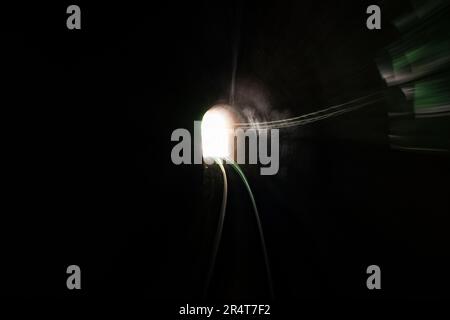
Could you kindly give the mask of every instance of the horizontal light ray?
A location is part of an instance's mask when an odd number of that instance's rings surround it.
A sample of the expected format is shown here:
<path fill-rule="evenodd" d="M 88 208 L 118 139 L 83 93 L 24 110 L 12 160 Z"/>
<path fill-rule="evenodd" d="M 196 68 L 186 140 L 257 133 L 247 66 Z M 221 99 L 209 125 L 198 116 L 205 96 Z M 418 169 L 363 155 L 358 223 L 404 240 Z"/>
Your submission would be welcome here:
<path fill-rule="evenodd" d="M 349 112 L 370 105 L 383 99 L 383 97 L 380 92 L 377 92 L 366 96 L 355 99 L 351 101 L 314 112 L 307 114 L 287 119 L 263 122 L 245 123 L 239 123 L 235 124 L 235 127 L 240 128 L 248 128 L 265 129 L 282 128 L 302 125 L 314 122 L 334 116 Z"/>

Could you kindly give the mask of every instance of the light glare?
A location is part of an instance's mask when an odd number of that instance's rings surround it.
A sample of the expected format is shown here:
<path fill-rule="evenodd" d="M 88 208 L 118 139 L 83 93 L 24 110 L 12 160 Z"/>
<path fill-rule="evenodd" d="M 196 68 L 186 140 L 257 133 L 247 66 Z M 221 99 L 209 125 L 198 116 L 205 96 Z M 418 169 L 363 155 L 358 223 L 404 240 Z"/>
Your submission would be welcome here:
<path fill-rule="evenodd" d="M 224 108 L 216 107 L 207 111 L 203 117 L 201 125 L 202 148 L 203 158 L 216 158 L 223 159 L 231 157 L 231 151 L 232 119 L 228 111 Z"/>

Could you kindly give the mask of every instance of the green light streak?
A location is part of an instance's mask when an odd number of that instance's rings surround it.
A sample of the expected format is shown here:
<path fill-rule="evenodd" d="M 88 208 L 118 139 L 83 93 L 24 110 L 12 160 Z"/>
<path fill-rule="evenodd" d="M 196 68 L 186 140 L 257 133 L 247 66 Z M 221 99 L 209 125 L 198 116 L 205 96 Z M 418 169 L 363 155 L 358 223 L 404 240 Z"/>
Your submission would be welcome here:
<path fill-rule="evenodd" d="M 228 158 L 227 161 L 233 168 L 238 174 L 242 180 L 246 188 L 251 200 L 255 215 L 259 232 L 261 244 L 263 252 L 266 271 L 268 279 L 268 283 L 271 297 L 273 300 L 274 296 L 270 266 L 267 252 L 263 230 L 259 214 L 253 194 L 247 179 L 245 175 L 241 169 L 238 164 Z"/>
<path fill-rule="evenodd" d="M 224 222 L 226 210 L 227 196 L 227 192 L 228 186 L 226 172 L 224 167 L 220 159 L 213 159 L 218 165 L 222 173 L 223 179 L 223 194 L 219 218 L 216 235 L 214 240 L 213 249 L 211 260 L 210 268 L 207 275 L 206 283 L 204 293 L 204 298 L 206 299 L 214 270 L 216 262 L 218 252 L 222 236 Z"/>

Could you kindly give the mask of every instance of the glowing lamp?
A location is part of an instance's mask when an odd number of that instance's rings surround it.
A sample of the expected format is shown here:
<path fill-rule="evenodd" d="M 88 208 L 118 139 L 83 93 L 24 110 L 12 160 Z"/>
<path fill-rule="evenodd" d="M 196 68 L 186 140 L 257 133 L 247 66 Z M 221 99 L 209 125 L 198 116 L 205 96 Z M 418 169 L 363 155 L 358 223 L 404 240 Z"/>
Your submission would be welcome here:
<path fill-rule="evenodd" d="M 222 107 L 213 107 L 204 114 L 201 125 L 202 149 L 203 156 L 205 159 L 212 158 L 220 158 L 218 159 L 232 158 L 233 119 L 229 111 Z"/>

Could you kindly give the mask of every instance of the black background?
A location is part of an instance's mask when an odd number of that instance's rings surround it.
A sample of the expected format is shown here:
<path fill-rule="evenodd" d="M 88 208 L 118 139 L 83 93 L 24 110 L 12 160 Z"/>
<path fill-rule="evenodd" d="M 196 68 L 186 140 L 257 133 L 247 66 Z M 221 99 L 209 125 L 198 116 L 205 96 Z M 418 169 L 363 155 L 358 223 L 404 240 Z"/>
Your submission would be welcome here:
<path fill-rule="evenodd" d="M 200 165 L 174 166 L 170 160 L 172 130 L 191 127 L 210 106 L 228 97 L 231 74 L 233 47 L 239 34 L 238 83 L 267 95 L 273 109 L 295 116 L 337 103 L 341 103 L 385 87 L 375 63 L 376 54 L 399 36 L 389 22 L 409 7 L 408 1 L 382 2 L 383 30 L 369 31 L 365 26 L 366 8 L 373 1 L 298 1 L 274 2 L 193 1 L 140 5 L 127 2 L 96 4 L 78 1 L 82 11 L 82 30 L 66 30 L 66 9 L 70 3 L 2 6 L 1 49 L 3 160 L 1 238 L 1 295 L 44 295 L 71 297 L 135 296 L 178 303 L 200 303 L 221 194 L 220 171 Z M 280 132 L 282 149 L 280 171 L 277 176 L 260 176 L 255 168 L 245 167 L 262 217 L 271 264 L 276 298 L 280 303 L 305 298 L 421 298 L 448 297 L 449 243 L 448 156 L 397 151 L 389 149 L 387 107 L 382 101 L 370 107 L 304 127 Z M 228 168 L 230 191 L 223 241 L 209 301 L 268 301 L 267 284 L 249 199 L 235 174 Z M 82 267 L 82 290 L 77 292 L 66 289 L 66 267 L 72 263 Z M 382 269 L 382 291 L 366 290 L 366 268 L 375 263 Z"/>

